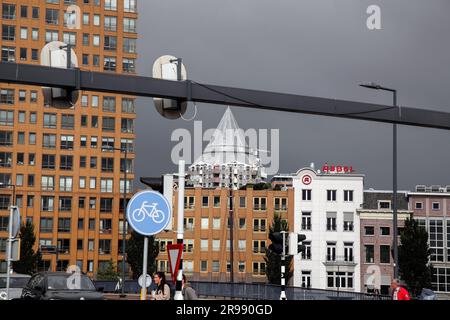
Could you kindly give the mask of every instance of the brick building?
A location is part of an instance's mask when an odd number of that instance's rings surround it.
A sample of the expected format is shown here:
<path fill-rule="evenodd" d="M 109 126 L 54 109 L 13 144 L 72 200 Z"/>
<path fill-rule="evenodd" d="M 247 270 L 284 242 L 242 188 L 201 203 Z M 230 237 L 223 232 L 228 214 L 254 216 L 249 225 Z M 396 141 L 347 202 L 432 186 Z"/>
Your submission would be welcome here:
<path fill-rule="evenodd" d="M 208 188 L 186 188 L 185 193 L 184 241 L 185 245 L 183 267 L 185 272 L 191 280 L 230 281 L 230 251 L 229 190 L 225 188 L 216 189 Z M 278 191 L 268 189 L 264 190 L 253 190 L 250 186 L 246 190 L 233 190 L 234 208 L 233 230 L 234 246 L 234 277 L 236 282 L 267 282 L 264 263 L 265 249 L 270 243 L 268 237 L 268 230 L 273 220 L 274 214 L 279 214 L 281 218 L 287 220 L 290 226 L 293 226 L 293 212 L 294 204 L 293 189 Z M 176 243 L 176 232 L 169 231 L 165 233 L 160 233 L 157 237 L 160 243 L 160 251 L 157 264 L 158 270 L 170 272 L 168 261 L 166 245 L 170 243 Z M 173 207 L 174 217 L 173 230 L 177 229 L 176 221 L 177 203 L 177 192 L 175 191 L 173 197 Z"/>
<path fill-rule="evenodd" d="M 361 292 L 372 292 L 375 288 L 379 290 L 381 294 L 388 294 L 391 281 L 393 279 L 394 267 L 391 251 L 393 240 L 393 220 L 392 201 L 393 195 L 392 191 L 381 191 L 369 190 L 364 192 L 364 202 L 362 208 L 357 210 L 360 221 L 361 263 Z M 400 230 L 404 227 L 404 223 L 406 219 L 411 217 L 412 213 L 408 208 L 408 201 L 407 192 L 398 192 L 398 229 Z M 375 283 L 372 275 L 380 276 L 380 283 Z M 376 288 L 379 284 L 381 286 Z"/>
<path fill-rule="evenodd" d="M 21 211 L 22 219 L 34 222 L 37 239 L 36 249 L 41 245 L 58 245 L 58 262 L 55 255 L 44 254 L 41 269 L 61 270 L 76 264 L 91 276 L 107 261 L 121 259 L 120 248 L 121 237 L 118 232 L 121 227 L 122 192 L 126 184 L 128 193 L 132 192 L 134 157 L 134 98 L 103 93 L 81 92 L 78 103 L 71 109 L 58 109 L 44 105 L 41 87 L 11 85 L 3 83 L 0 87 L 0 182 L 4 188 L 0 189 L 0 260 L 1 273 L 5 270 L 5 248 L 11 191 L 6 185 L 16 185 L 16 202 Z M 41 50 L 46 43 L 57 40 L 72 44 L 77 55 L 79 68 L 86 70 L 135 74 L 137 5 L 135 0 L 43 0 L 1 0 L 2 34 L 0 41 L 2 61 L 32 64 L 39 64 Z M 81 22 L 81 28 L 68 28 L 72 20 Z M 66 9 L 71 5 L 77 5 L 80 11 Z M 126 147 L 129 151 L 127 161 L 122 152 Z M 128 182 L 122 181 L 125 169 L 128 174 Z M 111 147 L 120 149 L 115 151 L 103 149 Z"/>

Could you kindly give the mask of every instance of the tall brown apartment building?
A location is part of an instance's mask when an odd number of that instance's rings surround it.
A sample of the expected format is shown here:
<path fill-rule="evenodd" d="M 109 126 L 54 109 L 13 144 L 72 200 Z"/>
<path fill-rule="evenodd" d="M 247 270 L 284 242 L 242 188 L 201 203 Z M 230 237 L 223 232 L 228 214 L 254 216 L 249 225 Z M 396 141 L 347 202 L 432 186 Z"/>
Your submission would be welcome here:
<path fill-rule="evenodd" d="M 183 270 L 191 280 L 224 281 L 230 281 L 231 264 L 230 259 L 230 234 L 229 189 L 225 188 L 216 189 L 208 188 L 187 188 L 185 192 L 184 211 L 184 239 Z M 270 243 L 268 238 L 269 228 L 272 223 L 274 215 L 279 214 L 283 220 L 287 220 L 291 229 L 293 229 L 294 217 L 294 200 L 292 188 L 283 191 L 269 190 L 253 190 L 250 186 L 245 190 L 233 191 L 234 212 L 233 217 L 234 278 L 236 282 L 267 282 L 264 263 L 265 249 Z M 160 246 L 160 253 L 157 260 L 157 268 L 161 271 L 170 272 L 166 248 L 168 243 L 176 243 L 176 232 L 169 231 L 158 235 Z M 174 192 L 173 201 L 173 210 L 175 217 L 177 210 L 177 192 Z M 177 230 L 176 216 L 174 220 L 173 230 Z"/>
<path fill-rule="evenodd" d="M 121 96 L 101 93 L 81 92 L 78 103 L 71 109 L 57 109 L 44 105 L 41 88 L 37 87 L 12 85 L 0 83 L 0 180 L 0 249 L 0 270 L 5 273 L 5 253 L 9 208 L 12 198 L 12 188 L 6 185 L 15 185 L 17 204 L 20 208 L 22 219 L 33 221 L 37 238 L 36 250 L 41 245 L 58 245 L 58 256 L 44 253 L 41 269 L 61 270 L 75 264 L 91 276 L 107 261 L 121 259 L 121 219 L 123 210 L 122 193 L 126 184 L 130 197 L 132 191 L 134 156 L 134 122 L 135 118 L 134 97 Z M 1 60 L 20 63 L 39 64 L 41 50 L 46 43 L 57 40 L 72 44 L 77 55 L 79 67 L 84 70 L 135 74 L 137 5 L 136 0 L 1 0 L 1 18 L 2 36 L 0 40 Z M 67 23 L 73 19 L 79 19 L 81 25 L 79 29 L 70 29 Z M 78 5 L 80 12 L 66 10 L 70 5 Z M 124 159 L 124 148 L 128 149 L 128 160 Z M 125 169 L 128 173 L 127 182 L 123 181 Z M 104 150 L 112 147 L 118 150 Z"/>

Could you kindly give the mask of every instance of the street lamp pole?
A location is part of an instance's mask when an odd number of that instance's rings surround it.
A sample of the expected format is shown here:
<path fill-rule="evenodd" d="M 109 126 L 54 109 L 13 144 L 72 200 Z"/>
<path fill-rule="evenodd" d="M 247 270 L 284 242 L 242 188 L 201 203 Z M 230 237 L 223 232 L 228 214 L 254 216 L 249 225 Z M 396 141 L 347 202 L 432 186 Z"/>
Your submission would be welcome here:
<path fill-rule="evenodd" d="M 394 278 L 398 278 L 398 209 L 397 205 L 398 199 L 398 171 L 398 164 L 397 129 L 397 123 L 393 123 L 393 175 L 392 179 L 393 183 L 393 202 L 392 206 L 393 212 L 393 237 L 394 273 Z M 397 100 L 397 90 L 395 89 L 384 87 L 380 85 L 373 83 L 368 84 L 360 84 L 361 87 L 377 90 L 381 90 L 391 92 L 393 95 L 393 107 L 397 110 L 399 118 L 401 116 L 401 111 L 398 107 Z"/>
<path fill-rule="evenodd" d="M 9 231 L 8 237 L 7 262 L 7 268 L 6 273 L 7 271 L 6 280 L 6 300 L 9 300 L 10 282 L 11 267 L 12 253 L 12 242 L 13 234 L 12 236 L 13 219 L 16 202 L 15 200 L 16 186 L 13 184 L 1 184 L 4 186 L 8 187 L 12 187 L 12 203 L 10 206 L 10 214 L 8 224 L 8 233 Z"/>
<path fill-rule="evenodd" d="M 123 148 L 118 148 L 107 146 L 102 149 L 109 150 L 113 150 L 117 151 L 124 152 L 124 175 L 123 198 L 123 215 L 122 238 L 122 277 L 121 292 L 120 297 L 126 297 L 125 290 L 125 281 L 126 273 L 125 275 L 126 263 L 126 237 L 127 233 L 126 222 L 126 202 L 127 196 L 126 198 L 127 192 L 127 169 L 128 151 L 128 147 Z"/>

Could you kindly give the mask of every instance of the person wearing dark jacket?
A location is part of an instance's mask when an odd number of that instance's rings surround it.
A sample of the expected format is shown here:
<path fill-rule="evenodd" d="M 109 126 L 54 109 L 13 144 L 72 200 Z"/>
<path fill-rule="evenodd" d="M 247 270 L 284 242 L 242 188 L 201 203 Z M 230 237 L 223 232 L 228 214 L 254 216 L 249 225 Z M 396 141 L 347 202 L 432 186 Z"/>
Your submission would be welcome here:
<path fill-rule="evenodd" d="M 187 282 L 185 274 L 183 274 L 182 277 L 182 290 L 183 300 L 196 300 L 198 299 L 197 295 L 195 291 Z"/>

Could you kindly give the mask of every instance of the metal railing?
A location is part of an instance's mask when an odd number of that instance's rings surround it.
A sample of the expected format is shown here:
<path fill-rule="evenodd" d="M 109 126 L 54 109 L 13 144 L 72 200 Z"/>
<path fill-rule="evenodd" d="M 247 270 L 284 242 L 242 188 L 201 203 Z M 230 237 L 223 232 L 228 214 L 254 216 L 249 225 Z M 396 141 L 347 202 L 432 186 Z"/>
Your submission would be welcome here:
<path fill-rule="evenodd" d="M 228 299 L 259 300 L 279 300 L 280 296 L 280 286 L 263 283 L 240 283 L 218 282 L 189 281 L 199 297 Z M 295 287 L 286 287 L 286 292 L 288 300 L 390 300 L 389 296 L 378 295 L 358 292 L 329 290 Z M 94 281 L 97 288 L 102 287 L 105 293 L 111 293 L 115 292 L 117 282 L 113 281 Z M 136 280 L 127 280 L 125 283 L 125 292 L 130 293 L 139 293 L 140 288 Z"/>

